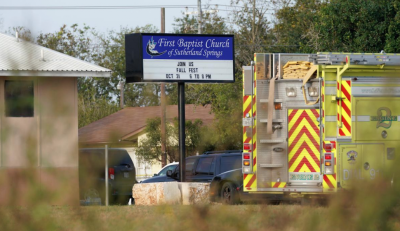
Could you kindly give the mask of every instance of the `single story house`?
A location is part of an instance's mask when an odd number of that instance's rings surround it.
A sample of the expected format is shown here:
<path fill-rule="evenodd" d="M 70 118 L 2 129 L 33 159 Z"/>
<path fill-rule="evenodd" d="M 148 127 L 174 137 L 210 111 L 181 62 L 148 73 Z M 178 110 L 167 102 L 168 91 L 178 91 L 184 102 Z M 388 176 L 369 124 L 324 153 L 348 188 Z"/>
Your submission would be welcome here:
<path fill-rule="evenodd" d="M 131 156 L 136 168 L 137 179 L 149 177 L 158 172 L 161 168 L 161 163 L 152 164 L 145 162 L 139 160 L 135 154 L 135 148 L 138 147 L 140 139 L 146 136 L 144 130 L 146 126 L 146 121 L 148 118 L 161 117 L 161 106 L 150 106 L 148 107 L 127 107 L 119 111 L 101 119 L 79 129 L 79 141 L 80 147 L 99 147 L 103 148 L 107 145 L 113 148 L 125 148 Z M 193 121 L 199 119 L 202 121 L 204 126 L 211 125 L 214 120 L 214 115 L 211 111 L 210 106 L 205 107 L 189 104 L 185 106 L 185 119 Z M 178 109 L 177 105 L 168 105 L 166 108 L 166 121 L 171 123 L 174 118 L 178 117 Z"/>
<path fill-rule="evenodd" d="M 111 77 L 111 70 L 89 63 L 6 34 L 0 34 L 0 188 L 0 205 L 28 204 L 43 200 L 50 205 L 79 205 L 78 176 L 78 138 L 77 77 Z"/>

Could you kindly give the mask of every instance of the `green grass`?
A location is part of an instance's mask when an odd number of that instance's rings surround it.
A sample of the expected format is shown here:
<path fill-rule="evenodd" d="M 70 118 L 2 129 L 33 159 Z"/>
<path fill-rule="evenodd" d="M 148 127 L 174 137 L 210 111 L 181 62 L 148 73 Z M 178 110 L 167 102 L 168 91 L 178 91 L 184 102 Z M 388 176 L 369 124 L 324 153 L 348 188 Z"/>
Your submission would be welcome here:
<path fill-rule="evenodd" d="M 190 206 L 177 205 L 173 206 L 113 206 L 107 207 L 101 206 L 79 207 L 60 207 L 38 206 L 31 208 L 2 208 L 0 213 L 1 217 L 0 224 L 2 230 L 343 230 L 400 230 L 399 212 L 384 221 L 389 226 L 383 227 L 379 221 L 373 219 L 367 220 L 363 217 L 363 213 L 354 207 L 344 208 L 340 211 L 336 211 L 335 206 L 268 205 L 244 205 L 226 206 L 222 205 Z M 339 216 L 336 212 L 345 213 L 346 217 Z"/>
<path fill-rule="evenodd" d="M 316 212 L 321 215 L 326 214 L 327 208 L 319 207 L 311 209 L 297 205 L 248 205 L 226 206 L 219 205 L 201 206 L 187 206 L 178 205 L 174 206 L 115 206 L 105 207 L 95 206 L 74 208 L 68 207 L 37 207 L 33 209 L 25 208 L 7 209 L 3 209 L 1 223 L 2 230 L 227 230 L 279 230 L 297 228 L 296 223 L 307 216 Z"/>
<path fill-rule="evenodd" d="M 370 231 L 400 230 L 400 179 L 400 168 L 395 167 L 383 172 L 374 181 L 362 180 L 354 182 L 353 187 L 333 194 L 326 206 L 304 206 L 296 204 L 289 204 L 271 205 L 267 204 L 226 206 L 218 204 L 185 206 L 181 205 L 166 206 L 85 206 L 77 207 L 49 206 L 49 198 L 63 198 L 68 195 L 68 190 L 59 195 L 54 195 L 52 190 L 41 186 L 40 182 L 36 182 L 28 168 L 25 173 L 30 187 L 22 194 L 22 198 L 15 196 L 11 198 L 9 206 L 0 206 L 0 231 L 38 230 L 42 231 L 59 230 L 188 230 L 264 230 L 272 231 L 291 230 L 336 230 L 340 231 L 355 230 Z M 24 199 L 31 203 L 25 207 L 15 207 L 13 201 Z M 12 196 L 18 184 L 12 184 L 13 187 L 5 187 L 0 190 L 9 190 Z"/>
<path fill-rule="evenodd" d="M 392 172 L 384 173 L 373 181 L 364 181 L 354 182 L 354 187 L 331 195 L 330 199 L 325 206 L 316 205 L 282 204 L 277 205 L 261 204 L 225 206 L 219 204 L 186 206 L 180 205 L 166 206 L 83 206 L 79 207 L 57 206 L 49 206 L 48 198 L 67 196 L 65 195 L 53 195 L 51 190 L 46 189 L 32 179 L 30 190 L 25 192 L 24 197 L 31 203 L 23 207 L 15 207 L 11 200 L 9 206 L 0 206 L 0 231 L 39 230 L 43 231 L 54 230 L 188 230 L 288 230 L 336 230 L 340 231 L 355 230 L 369 231 L 382 230 L 400 230 L 400 181 L 396 180 L 400 174 L 400 168 L 395 168 Z M 24 198 L 12 197 L 16 200 Z"/>

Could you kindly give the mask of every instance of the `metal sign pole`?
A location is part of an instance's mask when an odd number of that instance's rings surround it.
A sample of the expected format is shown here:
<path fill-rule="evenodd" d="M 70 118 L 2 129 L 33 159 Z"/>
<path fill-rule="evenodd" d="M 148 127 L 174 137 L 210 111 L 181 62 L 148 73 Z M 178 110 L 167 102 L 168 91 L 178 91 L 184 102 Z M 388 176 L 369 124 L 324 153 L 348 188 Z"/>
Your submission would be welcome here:
<path fill-rule="evenodd" d="M 108 191 L 109 193 L 108 186 L 108 177 L 109 179 L 108 172 L 108 145 L 105 145 L 105 205 L 108 206 L 109 204 L 109 198 Z"/>
<path fill-rule="evenodd" d="M 179 156 L 180 154 L 179 161 L 179 182 L 185 182 L 185 174 L 184 176 L 185 170 L 185 86 L 184 82 L 178 82 L 178 105 L 179 125 Z"/>
<path fill-rule="evenodd" d="M 162 150 L 161 159 L 162 167 L 166 166 L 167 164 L 166 145 L 166 101 L 165 84 L 161 82 L 161 94 L 160 98 L 161 108 L 161 152 Z M 161 33 L 165 33 L 165 8 L 161 8 Z"/>

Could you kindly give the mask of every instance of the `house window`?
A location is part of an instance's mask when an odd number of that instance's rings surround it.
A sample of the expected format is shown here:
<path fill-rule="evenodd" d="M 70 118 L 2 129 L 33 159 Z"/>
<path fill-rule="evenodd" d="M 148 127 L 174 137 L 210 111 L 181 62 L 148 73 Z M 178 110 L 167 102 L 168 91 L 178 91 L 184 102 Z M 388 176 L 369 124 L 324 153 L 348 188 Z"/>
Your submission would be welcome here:
<path fill-rule="evenodd" d="M 34 117 L 34 92 L 33 81 L 23 81 L 5 80 L 5 115 L 8 117 Z"/>

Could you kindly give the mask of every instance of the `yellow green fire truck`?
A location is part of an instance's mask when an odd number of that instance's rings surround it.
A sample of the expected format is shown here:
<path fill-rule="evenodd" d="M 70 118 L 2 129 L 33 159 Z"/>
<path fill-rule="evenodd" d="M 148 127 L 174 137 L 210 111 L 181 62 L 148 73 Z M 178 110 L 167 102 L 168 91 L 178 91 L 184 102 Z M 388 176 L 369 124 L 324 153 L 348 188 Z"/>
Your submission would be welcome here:
<path fill-rule="evenodd" d="M 354 180 L 373 180 L 379 176 L 380 172 L 394 161 L 396 153 L 400 148 L 400 55 L 393 54 L 329 53 L 307 54 L 264 54 L 256 54 L 251 66 L 243 67 L 243 191 L 249 193 L 290 194 L 325 194 L 349 187 Z M 298 73 L 287 68 L 289 63 L 298 63 Z M 310 62 L 308 66 L 300 63 Z"/>

